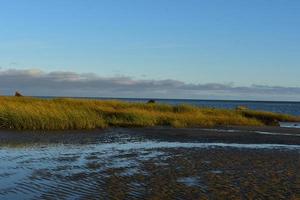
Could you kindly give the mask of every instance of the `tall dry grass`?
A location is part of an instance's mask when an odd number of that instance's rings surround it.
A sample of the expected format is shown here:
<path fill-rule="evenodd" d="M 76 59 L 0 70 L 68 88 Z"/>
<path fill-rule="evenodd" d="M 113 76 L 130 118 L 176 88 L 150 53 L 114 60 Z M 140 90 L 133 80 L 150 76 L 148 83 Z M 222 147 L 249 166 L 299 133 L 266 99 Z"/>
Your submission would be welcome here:
<path fill-rule="evenodd" d="M 140 127 L 161 126 L 184 127 L 206 127 L 235 125 L 252 126 L 273 125 L 277 125 L 279 121 L 300 121 L 299 117 L 266 112 L 262 112 L 245 109 L 230 110 L 194 107 L 190 105 L 182 105 L 174 106 L 162 104 L 131 103 L 122 101 L 104 100 L 72 99 L 71 98 L 51 99 L 42 99 L 26 97 L 0 97 L 0 128 L 26 130 L 59 130 L 82 129 L 88 129 L 112 127 Z"/>

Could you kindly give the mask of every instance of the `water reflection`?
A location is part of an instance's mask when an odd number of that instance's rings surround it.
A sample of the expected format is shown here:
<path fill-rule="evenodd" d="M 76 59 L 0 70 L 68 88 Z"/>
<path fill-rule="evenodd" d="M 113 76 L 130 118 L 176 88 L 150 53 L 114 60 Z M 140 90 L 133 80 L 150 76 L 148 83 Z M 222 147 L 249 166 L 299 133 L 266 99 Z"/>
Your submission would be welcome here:
<path fill-rule="evenodd" d="M 201 142 L 187 142 L 155 140 L 135 135 L 115 133 L 117 134 L 105 134 L 86 144 L 36 144 L 19 148 L 13 148 L 5 146 L 0 147 L 0 199 L 125 199 L 157 198 L 162 199 L 192 199 L 200 197 L 206 198 L 239 197 L 242 191 L 247 196 L 255 194 L 262 197 L 267 192 L 271 192 L 274 197 L 282 195 L 292 197 L 297 191 L 298 183 L 294 181 L 300 166 L 299 154 L 300 150 L 300 145 L 268 144 L 207 143 Z M 248 187 L 260 188 L 251 192 Z"/>
<path fill-rule="evenodd" d="M 296 122 L 280 122 L 280 127 L 291 128 L 300 128 L 300 123 Z"/>

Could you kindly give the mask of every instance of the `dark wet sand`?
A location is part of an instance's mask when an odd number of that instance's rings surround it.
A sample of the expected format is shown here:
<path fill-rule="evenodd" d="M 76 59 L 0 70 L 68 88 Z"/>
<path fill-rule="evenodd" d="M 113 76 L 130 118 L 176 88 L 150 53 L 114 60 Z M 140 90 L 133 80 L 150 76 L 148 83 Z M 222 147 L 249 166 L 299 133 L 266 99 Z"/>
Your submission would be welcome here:
<path fill-rule="evenodd" d="M 26 131 L 4 130 L 0 130 L 0 145 L 9 144 L 16 144 L 20 143 L 24 144 L 39 143 L 45 143 L 84 144 L 96 141 L 102 133 L 103 134 L 120 132 L 122 133 L 127 131 L 133 134 L 145 136 L 149 138 L 160 139 L 165 139 L 179 141 L 215 142 L 241 143 L 244 144 L 258 143 L 277 144 L 300 144 L 300 129 L 275 127 L 236 127 L 219 127 L 207 129 L 205 128 L 170 128 L 166 127 L 136 128 L 127 129 L 125 128 L 116 128 L 101 130 L 92 130 L 60 131 L 53 131 L 49 132 L 39 131 Z"/>
<path fill-rule="evenodd" d="M 117 129 L 47 133 L 36 132 L 0 131 L 0 199 L 300 199 L 300 130 L 274 127 L 253 128 L 245 127 L 232 127 L 213 129 L 177 129 L 157 127 L 153 128 Z M 222 146 L 200 147 L 204 143 L 228 144 L 242 144 L 238 148 Z M 264 148 L 265 144 L 282 145 L 286 147 L 292 146 L 297 148 Z M 260 148 L 249 148 L 243 144 L 261 144 Z"/>

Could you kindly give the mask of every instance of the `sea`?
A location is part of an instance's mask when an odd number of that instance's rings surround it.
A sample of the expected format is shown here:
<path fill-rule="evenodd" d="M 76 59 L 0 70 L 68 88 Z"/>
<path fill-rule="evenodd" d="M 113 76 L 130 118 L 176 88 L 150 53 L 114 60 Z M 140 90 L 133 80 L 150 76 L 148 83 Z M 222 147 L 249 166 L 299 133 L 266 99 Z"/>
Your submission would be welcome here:
<path fill-rule="evenodd" d="M 171 104 L 173 105 L 188 104 L 201 107 L 219 108 L 226 109 L 234 109 L 238 106 L 244 106 L 250 109 L 263 111 L 267 111 L 298 116 L 300 116 L 300 102 L 277 101 L 257 101 L 223 100 L 207 100 L 185 99 L 158 99 L 152 98 L 158 103 Z M 118 100 L 132 102 L 148 102 L 151 98 L 120 98 L 86 97 L 75 97 L 78 98 L 101 99 L 104 100 Z M 45 98 L 54 98 L 52 97 L 42 97 Z"/>

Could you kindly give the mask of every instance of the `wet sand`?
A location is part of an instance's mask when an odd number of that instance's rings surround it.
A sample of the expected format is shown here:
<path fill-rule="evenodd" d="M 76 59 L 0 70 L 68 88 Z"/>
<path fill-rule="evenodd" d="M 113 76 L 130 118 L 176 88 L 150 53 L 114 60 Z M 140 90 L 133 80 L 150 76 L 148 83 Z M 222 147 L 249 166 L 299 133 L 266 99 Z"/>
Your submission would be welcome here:
<path fill-rule="evenodd" d="M 140 128 L 118 128 L 91 130 L 61 131 L 53 131 L 49 132 L 39 131 L 27 131 L 5 130 L 0 130 L 0 145 L 15 144 L 26 144 L 49 143 L 78 144 L 86 144 L 95 142 L 101 134 L 117 133 L 119 132 L 123 134 L 126 132 L 131 135 L 144 136 L 148 138 L 179 141 L 216 142 L 223 142 L 247 144 L 256 143 L 263 144 L 261 143 L 274 144 L 300 144 L 300 129 L 275 127 L 245 127 L 233 126 L 231 127 L 201 128 L 174 128 L 162 127 Z"/>
<path fill-rule="evenodd" d="M 46 133 L 36 132 L 0 131 L 0 199 L 300 199 L 300 130 L 274 127 L 253 128 L 245 127 L 221 127 L 214 129 L 178 129 L 157 127 L 155 128 L 116 129 L 85 131 L 57 132 Z"/>

